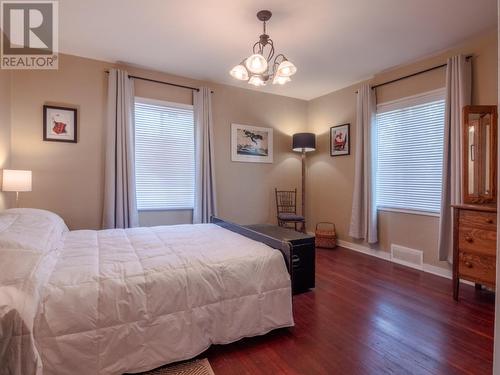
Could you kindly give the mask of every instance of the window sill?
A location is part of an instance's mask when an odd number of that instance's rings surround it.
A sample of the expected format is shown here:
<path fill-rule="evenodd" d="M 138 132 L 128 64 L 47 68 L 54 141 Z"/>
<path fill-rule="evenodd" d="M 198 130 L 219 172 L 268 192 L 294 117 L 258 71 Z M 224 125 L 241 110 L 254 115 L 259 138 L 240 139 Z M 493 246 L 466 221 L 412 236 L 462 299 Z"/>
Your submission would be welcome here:
<path fill-rule="evenodd" d="M 433 212 L 427 211 L 422 211 L 407 209 L 396 208 L 384 207 L 377 207 L 377 211 L 390 212 L 404 213 L 407 214 L 418 215 L 423 216 L 440 217 L 440 213 Z"/>
<path fill-rule="evenodd" d="M 149 209 L 138 209 L 138 212 L 158 212 L 177 211 L 193 211 L 193 210 L 192 206 L 191 208 L 167 208 Z"/>

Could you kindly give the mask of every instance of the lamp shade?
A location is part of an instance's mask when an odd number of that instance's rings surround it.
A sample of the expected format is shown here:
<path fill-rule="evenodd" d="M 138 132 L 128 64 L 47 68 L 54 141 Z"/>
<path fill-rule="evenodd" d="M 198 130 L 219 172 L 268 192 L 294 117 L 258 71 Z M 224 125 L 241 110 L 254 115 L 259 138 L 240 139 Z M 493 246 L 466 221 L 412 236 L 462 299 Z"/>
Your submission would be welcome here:
<path fill-rule="evenodd" d="M 293 135 L 293 151 L 301 152 L 303 151 L 307 152 L 316 150 L 316 141 L 315 134 L 313 133 L 297 133 Z"/>
<path fill-rule="evenodd" d="M 17 170 L 3 169 L 2 190 L 5 191 L 24 192 L 32 190 L 32 171 L 28 170 Z"/>

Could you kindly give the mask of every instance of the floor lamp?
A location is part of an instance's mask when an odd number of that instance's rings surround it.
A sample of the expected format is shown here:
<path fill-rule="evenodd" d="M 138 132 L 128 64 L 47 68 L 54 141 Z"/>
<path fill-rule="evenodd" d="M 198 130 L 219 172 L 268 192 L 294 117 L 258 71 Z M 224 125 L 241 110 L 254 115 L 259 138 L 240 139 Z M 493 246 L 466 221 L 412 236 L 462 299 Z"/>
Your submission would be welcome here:
<path fill-rule="evenodd" d="M 305 162 L 306 152 L 314 151 L 316 148 L 316 139 L 314 133 L 297 133 L 293 135 L 293 151 L 301 152 L 302 166 L 302 185 L 301 189 L 302 199 L 302 215 L 305 221 L 305 200 L 306 182 L 305 184 L 306 173 Z M 304 233 L 305 231 L 305 223 L 304 225 Z"/>

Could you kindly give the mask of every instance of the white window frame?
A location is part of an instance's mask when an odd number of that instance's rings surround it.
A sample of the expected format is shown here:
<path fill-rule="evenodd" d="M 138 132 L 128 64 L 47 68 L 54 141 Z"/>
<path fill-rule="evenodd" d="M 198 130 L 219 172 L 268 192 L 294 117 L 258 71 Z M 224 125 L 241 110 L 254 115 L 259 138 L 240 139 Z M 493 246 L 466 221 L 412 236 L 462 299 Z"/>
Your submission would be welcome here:
<path fill-rule="evenodd" d="M 137 103 L 149 104 L 153 105 L 169 107 L 176 107 L 178 108 L 194 110 L 194 106 L 190 104 L 166 101 L 157 99 L 146 98 L 144 97 L 135 96 L 135 99 L 134 104 Z"/>
<path fill-rule="evenodd" d="M 183 109 L 194 110 L 194 105 L 182 103 L 174 102 L 137 96 L 134 96 L 134 117 L 135 115 L 135 103 L 139 103 L 148 104 L 167 107 L 174 107 Z M 173 211 L 194 211 L 194 203 L 193 207 L 165 208 L 153 208 L 139 209 L 138 207 L 138 212 L 164 212 Z M 135 138 L 135 128 L 134 130 L 134 140 Z M 193 187 L 196 189 L 196 186 Z M 195 136 L 193 133 L 193 137 Z"/>
<path fill-rule="evenodd" d="M 388 112 L 394 110 L 400 109 L 439 100 L 445 100 L 446 87 L 441 88 L 414 95 L 401 98 L 377 104 L 376 109 L 377 114 L 380 112 Z M 408 214 L 423 216 L 440 217 L 440 213 L 438 212 L 412 209 L 396 208 L 388 206 L 377 206 L 377 211 L 388 212 L 392 212 Z M 376 144 L 378 140 L 372 140 Z M 375 182 L 377 184 L 377 178 Z"/>

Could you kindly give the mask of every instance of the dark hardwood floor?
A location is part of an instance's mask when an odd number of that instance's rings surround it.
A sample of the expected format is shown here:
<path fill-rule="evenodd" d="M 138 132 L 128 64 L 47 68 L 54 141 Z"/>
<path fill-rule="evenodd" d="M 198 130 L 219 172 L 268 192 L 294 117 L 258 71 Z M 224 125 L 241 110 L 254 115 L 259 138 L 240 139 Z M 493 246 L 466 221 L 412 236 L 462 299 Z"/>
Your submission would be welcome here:
<path fill-rule="evenodd" d="M 486 291 L 475 291 L 473 286 L 462 285 L 459 303 L 453 301 L 450 280 L 414 270 L 345 249 L 338 248 L 334 250 L 317 249 L 317 259 L 316 290 L 293 297 L 295 327 L 275 331 L 261 337 L 245 339 L 233 344 L 212 347 L 200 356 L 208 358 L 216 375 L 233 374 L 416 374 L 492 374 L 494 295 Z"/>

